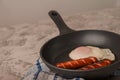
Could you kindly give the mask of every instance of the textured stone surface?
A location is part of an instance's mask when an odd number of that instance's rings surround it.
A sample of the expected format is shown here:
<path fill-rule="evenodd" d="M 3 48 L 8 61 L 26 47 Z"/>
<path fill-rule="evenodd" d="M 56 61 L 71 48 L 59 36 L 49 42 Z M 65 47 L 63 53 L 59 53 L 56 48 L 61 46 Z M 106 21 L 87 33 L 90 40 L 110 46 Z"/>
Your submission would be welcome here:
<path fill-rule="evenodd" d="M 45 42 L 59 34 L 59 32 L 52 20 L 48 20 L 46 21 L 39 21 L 35 23 L 30 23 L 14 25 L 6 26 L 0 26 L 0 80 L 19 80 L 34 63 L 39 56 L 39 51 L 41 47 Z M 81 12 L 80 13 L 65 17 L 65 15 L 63 18 L 67 25 L 71 28 L 75 30 L 94 29 L 111 31 L 116 33 L 120 33 L 120 8 L 118 7 L 119 8 L 106 9 L 97 11 Z"/>

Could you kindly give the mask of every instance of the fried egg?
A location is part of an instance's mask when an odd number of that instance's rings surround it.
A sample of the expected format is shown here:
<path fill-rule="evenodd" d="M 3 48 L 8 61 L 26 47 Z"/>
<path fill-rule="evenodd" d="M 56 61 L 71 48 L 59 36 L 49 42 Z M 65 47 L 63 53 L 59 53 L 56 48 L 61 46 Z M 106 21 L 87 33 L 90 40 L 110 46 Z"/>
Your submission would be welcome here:
<path fill-rule="evenodd" d="M 82 46 L 78 47 L 73 50 L 69 53 L 69 57 L 74 60 L 82 58 L 91 57 L 91 56 L 95 57 L 99 60 L 108 59 L 112 61 L 116 60 L 115 59 L 115 56 L 110 49 L 102 49 L 98 47 L 90 46 Z"/>

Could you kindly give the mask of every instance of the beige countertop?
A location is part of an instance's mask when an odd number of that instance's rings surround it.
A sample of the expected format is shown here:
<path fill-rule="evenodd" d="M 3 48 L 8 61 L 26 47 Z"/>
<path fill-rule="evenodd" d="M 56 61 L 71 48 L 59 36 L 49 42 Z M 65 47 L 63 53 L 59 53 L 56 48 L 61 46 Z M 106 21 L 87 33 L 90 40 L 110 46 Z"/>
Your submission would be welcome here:
<path fill-rule="evenodd" d="M 59 32 L 52 20 L 48 20 L 46 21 L 39 21 L 35 23 L 27 23 L 15 25 L 4 26 L 0 26 L 0 66 L 0 80 L 19 80 L 26 72 L 32 65 L 34 65 L 36 60 L 39 56 L 39 52 L 41 47 L 45 42 L 54 37 L 60 34 L 59 33 Z M 107 9 L 97 11 L 81 12 L 80 13 L 69 16 L 63 16 L 64 20 L 69 27 L 75 30 L 94 29 L 101 30 L 105 30 L 117 33 L 120 33 L 120 7 L 117 8 Z"/>

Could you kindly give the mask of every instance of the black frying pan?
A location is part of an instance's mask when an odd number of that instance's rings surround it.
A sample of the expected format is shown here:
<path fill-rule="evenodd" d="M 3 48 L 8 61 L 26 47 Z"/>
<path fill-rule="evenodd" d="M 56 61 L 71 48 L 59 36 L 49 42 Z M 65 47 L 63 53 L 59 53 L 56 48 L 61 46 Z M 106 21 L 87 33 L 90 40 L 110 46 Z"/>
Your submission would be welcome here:
<path fill-rule="evenodd" d="M 115 33 L 101 30 L 85 30 L 75 31 L 71 29 L 66 25 L 61 17 L 58 12 L 54 11 L 50 11 L 49 14 L 49 15 L 55 23 L 57 26 L 60 32 L 60 35 L 52 39 L 45 43 L 41 49 L 40 54 L 41 57 L 44 63 L 54 72 L 61 76 L 66 78 L 81 77 L 89 79 L 98 78 L 96 79 L 100 78 L 109 77 L 107 76 L 113 75 L 116 70 L 120 65 L 120 35 Z M 81 46 L 87 46 L 85 45 L 96 46 L 102 48 L 107 48 L 111 49 L 113 53 L 114 53 L 116 58 L 114 62 L 112 64 L 105 67 L 100 68 L 96 69 L 86 70 L 75 70 L 65 69 L 57 68 L 55 65 L 56 63 L 69 60 L 71 59 L 68 56 L 69 52 L 75 48 Z"/>

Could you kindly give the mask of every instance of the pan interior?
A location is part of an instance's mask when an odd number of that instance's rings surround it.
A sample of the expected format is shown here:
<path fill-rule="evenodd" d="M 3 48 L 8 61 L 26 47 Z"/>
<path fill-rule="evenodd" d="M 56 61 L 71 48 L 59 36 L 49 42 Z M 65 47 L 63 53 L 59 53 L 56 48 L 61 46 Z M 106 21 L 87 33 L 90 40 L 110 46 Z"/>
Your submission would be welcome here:
<path fill-rule="evenodd" d="M 89 31 L 79 31 L 71 33 L 56 37 L 47 42 L 43 47 L 41 51 L 41 55 L 44 60 L 50 64 L 55 65 L 57 63 L 65 61 L 70 60 L 69 56 L 68 56 L 71 51 L 77 47 L 82 46 L 94 46 L 102 48 L 107 48 L 111 49 L 111 51 L 115 54 L 116 60 L 116 61 L 120 60 L 120 36 L 116 34 L 109 32 L 104 31 L 90 30 L 91 31 L 87 30 Z"/>

